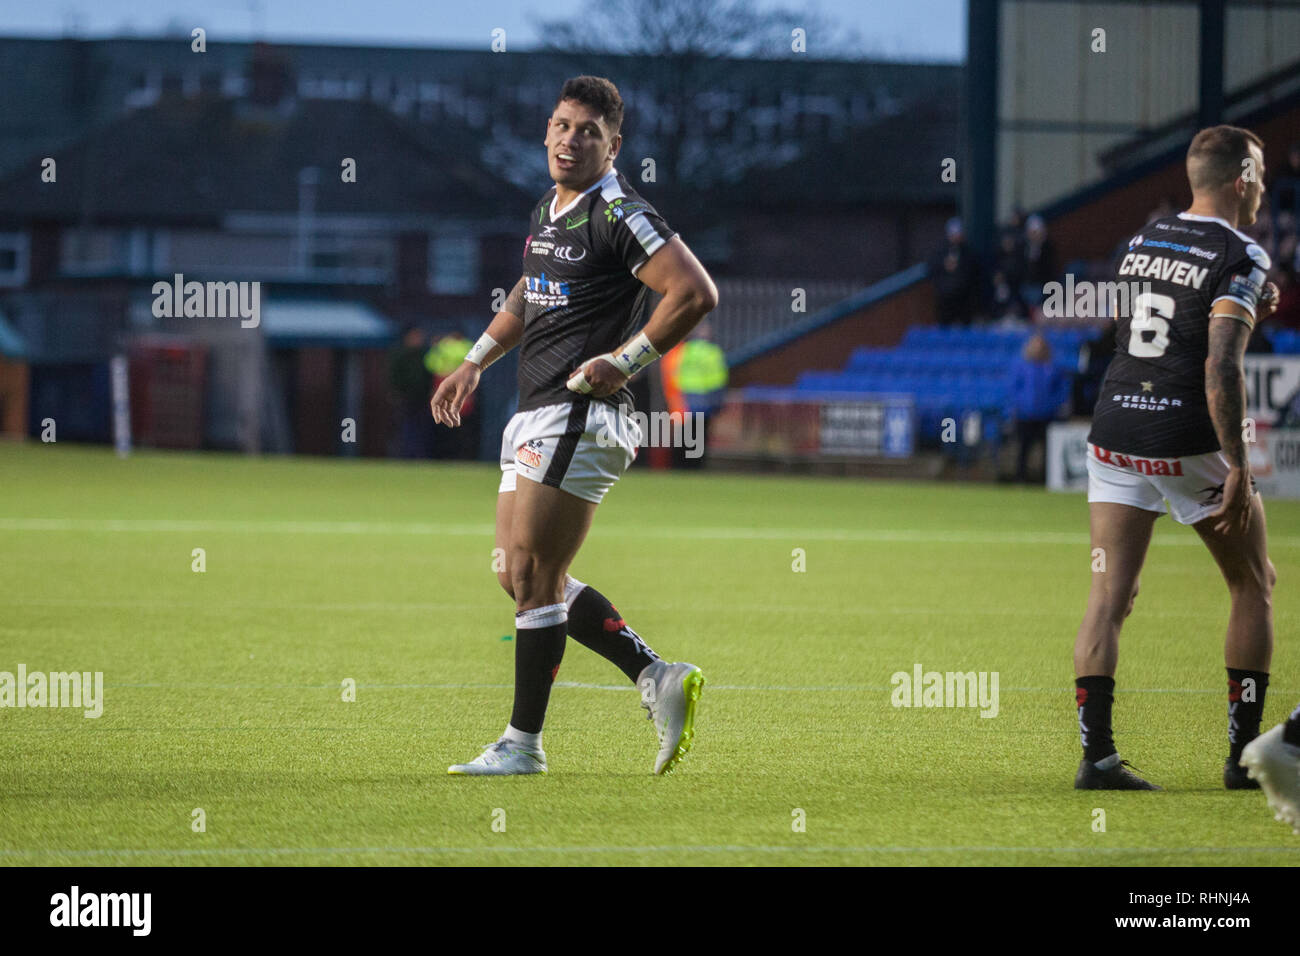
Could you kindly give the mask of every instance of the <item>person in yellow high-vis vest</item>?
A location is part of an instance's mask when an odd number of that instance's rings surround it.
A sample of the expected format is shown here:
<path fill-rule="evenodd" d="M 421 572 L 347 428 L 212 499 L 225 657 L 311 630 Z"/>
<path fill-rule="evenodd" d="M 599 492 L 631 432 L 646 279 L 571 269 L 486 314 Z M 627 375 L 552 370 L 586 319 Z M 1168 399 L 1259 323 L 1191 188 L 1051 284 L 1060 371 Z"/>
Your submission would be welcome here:
<path fill-rule="evenodd" d="M 698 440 L 694 447 L 675 448 L 673 457 L 675 466 L 693 468 L 702 467 L 708 420 L 721 406 L 728 379 L 728 368 L 723 350 L 708 338 L 707 321 L 696 336 L 673 349 L 664 359 L 662 370 L 666 403 L 674 418 L 688 414 L 696 415 L 693 432 L 684 430 L 682 434 L 691 434 Z"/>
<path fill-rule="evenodd" d="M 435 391 L 445 378 L 461 366 L 472 346 L 471 342 L 458 332 L 453 332 L 435 341 L 424 357 L 425 366 L 433 377 L 433 387 Z M 472 396 L 467 398 L 461 410 L 461 414 L 468 427 L 448 434 L 440 434 L 435 452 L 437 457 L 459 459 L 475 458 L 478 445 L 478 430 L 477 419 L 471 418 L 475 410 L 476 402 Z"/>

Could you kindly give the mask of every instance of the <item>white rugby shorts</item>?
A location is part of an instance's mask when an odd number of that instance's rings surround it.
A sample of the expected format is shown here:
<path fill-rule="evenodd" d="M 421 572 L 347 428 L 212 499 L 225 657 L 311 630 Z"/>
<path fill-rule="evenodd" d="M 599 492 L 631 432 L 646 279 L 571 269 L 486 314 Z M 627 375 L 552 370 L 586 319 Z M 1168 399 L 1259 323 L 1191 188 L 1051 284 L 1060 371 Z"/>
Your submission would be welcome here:
<path fill-rule="evenodd" d="M 1176 458 L 1156 458 L 1113 452 L 1089 443 L 1086 464 L 1089 476 L 1088 501 L 1123 504 L 1159 514 L 1169 513 L 1179 524 L 1192 525 L 1217 511 L 1222 503 L 1223 487 L 1231 465 L 1222 451 Z"/>
<path fill-rule="evenodd" d="M 504 429 L 500 461 L 502 475 L 498 493 L 514 492 L 519 473 L 531 480 L 557 488 L 590 502 L 599 503 L 635 459 L 642 435 L 636 422 L 604 402 L 580 399 L 573 402 L 545 406 L 515 414 Z"/>

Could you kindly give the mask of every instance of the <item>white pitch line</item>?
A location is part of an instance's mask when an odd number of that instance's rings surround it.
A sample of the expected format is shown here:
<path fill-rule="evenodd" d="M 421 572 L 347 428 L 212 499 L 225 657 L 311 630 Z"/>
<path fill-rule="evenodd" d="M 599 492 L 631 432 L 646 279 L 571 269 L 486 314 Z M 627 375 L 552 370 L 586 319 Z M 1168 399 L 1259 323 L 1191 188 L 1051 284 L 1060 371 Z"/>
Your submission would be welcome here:
<path fill-rule="evenodd" d="M 338 690 L 338 684 L 250 684 L 228 683 L 105 683 L 107 689 L 227 690 Z M 771 692 L 891 692 L 895 685 L 734 685 L 709 683 L 705 685 L 709 691 Z M 357 690 L 419 689 L 424 690 L 512 690 L 514 685 L 503 683 L 437 683 L 359 684 Z M 1184 694 L 1223 694 L 1223 689 L 1207 688 L 1125 688 L 1121 689 L 1123 693 Z M 554 686 L 558 688 L 628 692 L 637 690 L 633 686 L 557 681 Z M 1004 692 L 1043 693 L 1070 693 L 1074 687 L 1065 684 L 1054 687 L 1011 686 L 999 688 Z M 1294 694 L 1295 690 L 1273 687 L 1273 693 Z"/>
<path fill-rule="evenodd" d="M 12 607 L 71 608 L 97 608 L 157 610 L 198 610 L 219 613 L 231 611 L 283 611 L 424 613 L 430 611 L 452 611 L 499 610 L 509 606 L 505 599 L 480 602 L 417 602 L 395 601 L 349 603 L 277 602 L 240 602 L 216 599 L 205 601 L 133 600 L 108 600 L 77 598 L 14 598 L 5 602 Z M 964 607 L 876 605 L 849 607 L 818 607 L 817 615 L 839 614 L 860 617 L 867 615 L 958 615 L 995 616 L 1001 618 L 1028 617 L 1068 617 L 1072 620 L 1078 617 L 1076 608 L 1008 607 Z M 727 604 L 714 602 L 708 610 L 715 611 L 742 608 L 751 614 L 784 613 L 806 615 L 810 609 L 805 605 L 771 604 Z M 1204 619 L 1204 613 L 1197 611 L 1149 610 L 1143 611 L 1144 619 Z M 626 604 L 639 613 L 670 613 L 682 610 L 682 604 Z M 1275 619 L 1289 617 L 1285 612 L 1275 611 Z"/>
<path fill-rule="evenodd" d="M 503 601 L 470 603 L 416 602 L 313 603 L 307 602 L 233 602 L 218 598 L 207 601 L 56 599 L 32 598 L 26 599 L 5 600 L 7 605 L 14 606 L 41 607 L 121 608 L 169 610 L 177 609 L 214 611 L 237 610 L 241 611 L 314 610 L 331 612 L 346 611 L 404 611 L 419 612 L 449 610 L 502 610 Z M 953 613 L 941 609 L 935 613 Z"/>
<path fill-rule="evenodd" d="M 439 524 L 412 522 L 341 521 L 255 521 L 219 520 L 46 518 L 0 517 L 0 531 L 29 532 L 85 532 L 294 534 L 372 535 L 383 536 L 493 536 L 493 524 Z M 767 529 L 685 526 L 627 526 L 598 524 L 592 532 L 598 536 L 706 540 L 737 540 L 822 541 L 996 545 L 1088 545 L 1090 536 L 1083 532 L 987 531 L 884 529 L 771 528 Z M 1200 539 L 1192 534 L 1156 535 L 1153 545 L 1201 547 Z M 1300 547 L 1300 536 L 1279 536 L 1269 539 L 1274 547 Z"/>
<path fill-rule="evenodd" d="M 302 847 L 155 849 L 134 848 L 70 850 L 48 849 L 0 849 L 0 857 L 63 856 L 86 857 L 137 856 L 202 856 L 383 854 L 462 854 L 495 853 L 509 854 L 620 853 L 858 853 L 862 854 L 963 853 L 998 854 L 1015 853 L 1066 854 L 1153 854 L 1300 853 L 1300 846 L 1233 847 L 1122 847 L 944 846 L 859 846 L 681 845 L 625 846 L 557 846 L 529 847 L 486 845 L 482 846 L 414 847 Z"/>

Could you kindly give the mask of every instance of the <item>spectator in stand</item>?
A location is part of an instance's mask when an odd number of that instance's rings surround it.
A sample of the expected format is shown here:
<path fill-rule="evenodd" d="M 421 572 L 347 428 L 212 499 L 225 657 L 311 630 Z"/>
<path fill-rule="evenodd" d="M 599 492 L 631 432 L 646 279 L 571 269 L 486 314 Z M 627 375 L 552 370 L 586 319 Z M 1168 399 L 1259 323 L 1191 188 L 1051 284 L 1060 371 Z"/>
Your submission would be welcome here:
<path fill-rule="evenodd" d="M 946 245 L 933 259 L 930 266 L 930 275 L 935 289 L 937 310 L 936 318 L 939 325 L 970 324 L 977 309 L 980 290 L 979 270 L 972 252 L 966 244 L 961 219 L 953 217 L 946 225 Z"/>
<path fill-rule="evenodd" d="M 1035 333 L 1027 341 L 1018 360 L 1013 364 L 1011 372 L 1011 404 L 1018 444 L 1016 478 L 1020 482 L 1029 482 L 1028 461 L 1031 451 L 1040 444 L 1045 450 L 1048 424 L 1057 418 L 1069 396 L 1071 385 L 1069 377 L 1053 365 L 1051 347 L 1041 333 Z"/>
<path fill-rule="evenodd" d="M 1009 226 L 1001 232 L 992 283 L 992 311 L 994 319 L 1023 318 L 1028 313 L 1021 298 L 1021 288 L 1024 280 L 1025 266 L 1021 232 Z"/>
<path fill-rule="evenodd" d="M 389 357 L 389 383 L 396 407 L 398 420 L 396 455 L 402 458 L 429 458 L 432 453 L 434 425 L 429 404 L 432 394 L 432 375 L 425 365 L 427 338 L 425 332 L 417 326 L 408 326 L 403 333 L 401 343 L 392 350 Z"/>
<path fill-rule="evenodd" d="M 1045 285 L 1059 278 L 1055 247 L 1048 235 L 1045 220 L 1035 213 L 1026 219 L 1024 255 L 1025 273 L 1021 297 L 1028 306 L 1036 308 L 1043 301 Z"/>

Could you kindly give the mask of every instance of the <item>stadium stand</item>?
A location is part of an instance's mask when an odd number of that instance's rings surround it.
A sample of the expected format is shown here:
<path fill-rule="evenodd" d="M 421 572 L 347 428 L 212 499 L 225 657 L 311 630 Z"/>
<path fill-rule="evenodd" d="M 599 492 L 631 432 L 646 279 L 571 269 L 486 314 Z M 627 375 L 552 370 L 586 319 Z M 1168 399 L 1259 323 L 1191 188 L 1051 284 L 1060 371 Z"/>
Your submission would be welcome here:
<path fill-rule="evenodd" d="M 843 370 L 836 372 L 805 372 L 795 382 L 795 391 L 910 395 L 916 403 L 921 440 L 938 442 L 945 417 L 960 421 L 971 412 L 981 412 L 985 439 L 995 441 L 1006 418 L 1011 366 L 1032 332 L 1017 330 L 927 326 L 910 327 L 899 346 L 891 348 L 860 347 L 853 350 Z M 1044 334 L 1052 348 L 1054 364 L 1070 374 L 1077 369 L 1081 345 L 1096 338 L 1100 330 L 1080 328 L 1045 329 Z M 761 386 L 746 391 L 756 397 L 766 392 Z"/>

